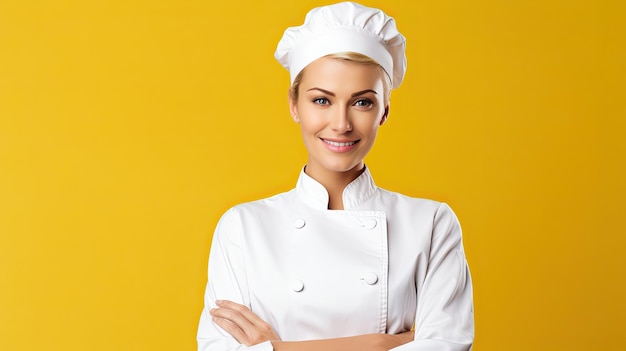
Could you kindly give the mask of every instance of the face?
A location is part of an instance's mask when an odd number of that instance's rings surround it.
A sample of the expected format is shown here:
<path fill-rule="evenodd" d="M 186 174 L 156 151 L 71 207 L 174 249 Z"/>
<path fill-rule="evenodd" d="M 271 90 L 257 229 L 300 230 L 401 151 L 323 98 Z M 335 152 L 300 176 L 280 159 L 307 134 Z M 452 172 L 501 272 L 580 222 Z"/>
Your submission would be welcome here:
<path fill-rule="evenodd" d="M 337 173 L 348 174 L 358 174 L 363 166 L 363 160 L 373 146 L 379 126 L 384 122 L 388 108 L 385 104 L 383 77 L 379 68 L 373 65 L 361 64 L 343 60 L 324 57 L 309 64 L 304 72 L 299 88 L 299 95 L 295 101 L 290 97 L 290 110 L 295 121 L 300 124 L 304 143 L 309 155 L 306 172 L 313 177 L 327 177 Z"/>

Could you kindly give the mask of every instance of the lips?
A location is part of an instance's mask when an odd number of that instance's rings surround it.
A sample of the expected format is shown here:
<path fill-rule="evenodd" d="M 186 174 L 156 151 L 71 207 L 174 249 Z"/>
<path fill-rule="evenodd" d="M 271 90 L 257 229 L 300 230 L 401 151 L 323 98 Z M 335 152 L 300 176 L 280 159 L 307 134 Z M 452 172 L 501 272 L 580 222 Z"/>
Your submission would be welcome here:
<path fill-rule="evenodd" d="M 324 144 L 328 150 L 337 153 L 343 153 L 348 152 L 356 148 L 356 146 L 361 139 L 355 140 L 345 141 L 331 140 L 320 138 L 320 139 Z"/>

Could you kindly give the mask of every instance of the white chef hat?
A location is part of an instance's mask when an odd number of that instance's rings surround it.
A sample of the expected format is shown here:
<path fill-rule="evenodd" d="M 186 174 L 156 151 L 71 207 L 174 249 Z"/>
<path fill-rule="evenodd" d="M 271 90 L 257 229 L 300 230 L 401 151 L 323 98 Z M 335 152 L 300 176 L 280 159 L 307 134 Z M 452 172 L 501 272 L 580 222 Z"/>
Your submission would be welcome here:
<path fill-rule="evenodd" d="M 344 52 L 356 52 L 367 56 L 379 63 L 391 78 L 393 88 L 397 88 L 402 82 L 406 68 L 406 59 L 405 52 L 406 42 L 404 36 L 398 32 L 394 19 L 386 14 L 381 10 L 364 6 L 353 2 L 341 2 L 331 5 L 315 8 L 308 12 L 303 25 L 287 28 L 275 51 L 275 57 L 285 68 L 289 70 L 292 84 L 297 75 L 309 64 L 319 58 L 330 54 Z"/>

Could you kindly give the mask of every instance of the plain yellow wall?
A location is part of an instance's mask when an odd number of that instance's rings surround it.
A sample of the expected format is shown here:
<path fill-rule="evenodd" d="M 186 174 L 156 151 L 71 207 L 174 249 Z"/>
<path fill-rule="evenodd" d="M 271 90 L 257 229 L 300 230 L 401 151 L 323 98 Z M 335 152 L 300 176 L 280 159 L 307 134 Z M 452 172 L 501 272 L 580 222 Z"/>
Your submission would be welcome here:
<path fill-rule="evenodd" d="M 285 27 L 301 23 L 307 10 L 326 1 L 172 1 L 62 1 L 0 0 L 0 350 L 193 350 L 206 275 L 206 262 L 213 228 L 222 212 L 234 204 L 291 189 L 306 158 L 297 127 L 290 119 L 287 106 L 288 73 L 272 58 L 275 46 Z M 404 85 L 392 95 L 391 117 L 367 161 L 379 185 L 391 190 L 449 202 L 461 219 L 474 282 L 477 351 L 528 350 L 623 350 L 626 343 L 626 224 L 626 170 L 626 14 L 624 1 L 384 0 L 363 3 L 382 7 L 393 16 L 408 39 L 408 71 Z"/>

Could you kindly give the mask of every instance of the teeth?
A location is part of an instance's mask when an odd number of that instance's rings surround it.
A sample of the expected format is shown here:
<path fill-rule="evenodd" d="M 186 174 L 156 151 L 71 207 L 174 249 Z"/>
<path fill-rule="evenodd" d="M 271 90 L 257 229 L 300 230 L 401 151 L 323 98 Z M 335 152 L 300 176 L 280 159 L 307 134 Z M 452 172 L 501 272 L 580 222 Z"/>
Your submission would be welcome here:
<path fill-rule="evenodd" d="M 327 140 L 323 140 L 327 143 L 334 146 L 341 147 L 350 146 L 355 144 L 356 142 L 357 141 L 343 142 L 338 142 Z"/>

